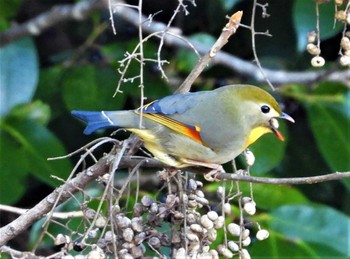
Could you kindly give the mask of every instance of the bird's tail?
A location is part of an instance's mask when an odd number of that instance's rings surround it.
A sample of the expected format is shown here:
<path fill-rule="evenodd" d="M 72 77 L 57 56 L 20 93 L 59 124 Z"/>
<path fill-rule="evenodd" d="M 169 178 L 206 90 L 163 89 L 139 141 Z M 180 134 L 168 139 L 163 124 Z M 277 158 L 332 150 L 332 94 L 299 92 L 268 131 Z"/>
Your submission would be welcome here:
<path fill-rule="evenodd" d="M 77 118 L 82 120 L 87 123 L 87 125 L 84 131 L 84 134 L 88 135 L 99 129 L 109 128 L 110 127 L 117 127 L 119 126 L 115 124 L 114 120 L 109 117 L 111 116 L 108 116 L 107 112 L 101 111 L 77 111 L 75 110 L 71 112 L 72 115 Z"/>

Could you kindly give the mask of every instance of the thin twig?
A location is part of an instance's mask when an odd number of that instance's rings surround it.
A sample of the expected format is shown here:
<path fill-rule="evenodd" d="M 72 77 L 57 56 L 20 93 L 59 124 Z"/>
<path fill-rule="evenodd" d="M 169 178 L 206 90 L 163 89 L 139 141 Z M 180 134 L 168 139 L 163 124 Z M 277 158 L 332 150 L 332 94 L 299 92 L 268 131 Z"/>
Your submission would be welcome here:
<path fill-rule="evenodd" d="M 252 52 L 253 51 L 254 60 L 262 75 L 265 79 L 268 84 L 271 88 L 273 90 L 275 90 L 275 88 L 272 84 L 268 77 L 266 75 L 263 69 L 257 54 L 256 47 L 256 43 L 255 38 L 257 34 L 255 30 L 255 24 L 256 6 L 258 5 L 257 0 L 254 0 L 253 3 L 252 11 L 250 28 L 251 32 Z"/>
<path fill-rule="evenodd" d="M 221 51 L 217 53 L 213 63 L 222 65 L 241 75 L 249 77 L 259 82 L 265 82 L 267 77 L 271 83 L 278 87 L 278 85 L 294 83 L 313 83 L 322 80 L 326 80 L 342 82 L 350 87 L 350 70 L 338 71 L 328 70 L 306 71 L 299 72 L 295 71 L 276 70 L 270 69 L 263 69 L 264 77 L 256 65 L 238 58 L 226 52 Z M 164 43 L 170 46 L 181 48 L 193 49 L 193 47 L 197 50 L 199 54 L 204 55 L 210 50 L 207 46 L 202 43 L 190 40 L 184 36 L 179 35 L 175 38 L 174 33 L 168 33 L 164 37 Z M 120 8 L 116 14 L 121 18 L 136 26 L 137 16 L 137 12 L 129 8 Z M 159 32 L 165 30 L 166 24 L 159 22 L 153 21 L 153 23 L 148 26 L 144 26 L 144 32 L 150 33 Z M 181 28 L 176 30 L 181 32 Z M 187 44 L 191 41 L 191 45 Z M 171 31 L 176 31 L 175 29 Z"/>
<path fill-rule="evenodd" d="M 53 218 L 60 219 L 68 219 L 72 218 L 83 217 L 84 215 L 82 211 L 72 211 L 68 212 L 54 212 L 52 215 Z M 0 204 L 0 211 L 6 211 L 12 213 L 18 214 L 20 215 L 25 214 L 28 210 L 29 209 L 25 209 L 11 206 L 7 205 Z"/>
<path fill-rule="evenodd" d="M 44 258 L 42 256 L 38 256 L 31 252 L 25 252 L 19 251 L 8 246 L 3 245 L 5 246 L 0 246 L 0 254 L 5 253 L 3 254 L 7 254 L 11 256 L 11 258 L 27 258 L 36 259 L 40 259 Z M 63 252 L 60 252 L 55 254 L 56 257 L 54 258 L 59 258 L 63 256 Z"/>
<path fill-rule="evenodd" d="M 139 86 L 140 90 L 140 107 L 143 107 L 144 105 L 145 98 L 144 93 L 144 55 L 143 42 L 144 44 L 143 37 L 143 26 L 142 28 L 143 19 L 142 10 L 143 0 L 139 0 L 138 3 L 138 20 L 139 24 L 138 29 L 139 42 L 140 54 L 140 60 L 139 64 L 140 64 L 139 70 L 140 80 Z M 139 114 L 140 112 L 139 121 L 139 128 L 143 128 L 143 109 L 140 109 Z"/>
<path fill-rule="evenodd" d="M 78 192 L 80 190 L 85 188 L 85 186 L 98 177 L 108 172 L 109 166 L 111 162 L 114 158 L 114 155 L 107 155 L 100 159 L 96 164 L 81 172 L 78 175 L 59 187 L 57 189 L 42 200 L 24 214 L 20 216 L 10 223 L 1 228 L 0 229 L 0 247 L 10 240 L 18 235 L 22 232 L 30 227 L 30 226 L 49 212 L 50 212 L 54 205 L 54 202 L 57 198 L 60 193 L 62 193 L 59 200 L 58 204 L 61 204 L 65 201 L 71 198 L 71 194 Z"/>
<path fill-rule="evenodd" d="M 308 177 L 283 178 L 269 178 L 249 176 L 238 174 L 223 173 L 215 177 L 219 180 L 234 181 L 241 181 L 246 182 L 259 183 L 279 185 L 294 185 L 309 184 L 313 184 L 322 182 L 338 180 L 348 178 L 350 178 L 350 172 L 336 172 L 332 173 L 323 175 Z"/>
<path fill-rule="evenodd" d="M 47 214 L 54 207 L 54 202 L 57 198 L 59 193 L 63 193 L 62 194 L 57 205 L 71 198 L 71 195 L 85 188 L 85 186 L 98 177 L 106 173 L 110 172 L 110 166 L 111 162 L 115 161 L 115 155 L 109 154 L 99 160 L 96 164 L 81 172 L 75 177 L 68 181 L 46 197 L 31 209 L 4 227 L 0 228 L 0 247 L 29 227 L 35 222 Z M 338 172 L 334 173 L 311 177 L 291 178 L 267 178 L 241 175 L 237 174 L 224 173 L 217 176 L 217 180 L 224 180 L 250 182 L 269 184 L 282 184 L 286 185 L 305 184 L 309 184 L 350 178 L 350 172 Z M 135 157 L 122 157 L 118 168 L 126 168 L 137 164 L 145 158 Z M 156 159 L 146 158 L 143 165 L 147 167 L 167 167 Z M 198 172 L 203 171 L 198 168 L 190 168 L 190 169 Z"/>
<path fill-rule="evenodd" d="M 112 138 L 106 137 L 101 137 L 103 138 L 99 138 L 92 141 L 78 149 L 66 155 L 50 158 L 46 159 L 49 160 L 54 160 L 65 159 L 71 157 L 76 154 L 80 153 L 81 151 L 85 150 L 89 147 L 97 143 L 101 143 L 101 142 L 106 140 L 106 142 L 111 142 L 116 144 L 120 144 L 121 143 L 117 140 Z"/>
<path fill-rule="evenodd" d="M 34 251 L 37 249 L 41 242 L 49 226 L 50 221 L 55 209 L 60 202 L 61 198 L 64 194 L 72 195 L 73 192 L 64 190 L 63 188 L 59 191 L 58 192 L 59 188 L 57 190 L 56 188 L 57 194 L 57 195 L 54 200 L 48 200 L 48 201 L 51 205 L 52 203 L 51 210 L 47 215 L 45 220 L 42 226 L 43 229 L 40 236 L 39 237 L 32 250 Z M 91 154 L 95 149 L 106 143 L 110 142 L 110 139 L 106 139 L 101 141 L 92 146 L 85 154 L 81 156 L 81 157 L 72 170 L 66 181 L 69 182 L 73 177 L 76 172 L 87 156 Z M 86 174 L 90 174 L 89 170 Z M 79 188 L 78 191 L 82 189 L 83 188 Z"/>
<path fill-rule="evenodd" d="M 40 35 L 43 31 L 56 25 L 59 23 L 75 19 L 79 16 L 79 20 L 87 18 L 90 13 L 97 10 L 102 10 L 108 8 L 108 0 L 90 0 L 70 5 L 58 5 L 48 11 L 41 14 L 22 24 L 15 25 L 6 31 L 0 33 L 0 46 L 4 46 L 18 39 L 30 36 Z M 281 70 L 263 69 L 265 75 L 275 87 L 283 84 L 300 83 L 304 84 L 313 83 L 323 80 L 327 80 L 341 82 L 350 87 L 350 70 L 342 70 L 344 71 L 332 70 L 300 71 L 302 72 Z M 238 74 L 249 77 L 258 82 L 264 82 L 265 78 L 261 73 L 255 64 L 238 58 L 226 52 L 220 51 L 216 56 L 214 62 L 224 66 Z M 181 29 L 174 28 L 164 36 L 164 44 L 180 48 L 196 49 L 202 56 L 209 51 L 208 47 L 201 43 L 192 41 L 185 37 L 180 35 L 174 36 L 174 31 L 181 31 Z M 138 26 L 138 13 L 132 8 L 124 5 L 124 1 L 118 0 L 118 7 L 114 11 L 115 15 L 123 19 L 136 27 Z M 143 24 L 143 31 L 149 34 L 156 32 L 161 32 L 165 30 L 166 24 L 154 21 L 150 25 Z M 37 31 L 29 30 L 34 23 L 39 28 Z M 76 13 L 85 15 L 77 16 Z M 187 44 L 191 42 L 191 45 Z"/>
<path fill-rule="evenodd" d="M 96 220 L 99 216 L 103 204 L 106 197 L 108 193 L 109 188 L 113 188 L 112 184 L 114 177 L 114 175 L 119 166 L 121 160 L 129 144 L 129 140 L 128 139 L 123 142 L 123 143 L 115 158 L 113 160 L 108 172 L 110 175 L 109 179 L 106 186 L 97 208 L 95 216 L 92 223 L 87 230 L 86 230 L 81 242 L 84 243 L 85 239 L 88 238 L 88 234 L 92 229 L 95 225 Z"/>
<path fill-rule="evenodd" d="M 75 4 L 67 5 L 57 5 L 53 7 L 48 11 L 41 14 L 29 20 L 22 24 L 17 24 L 13 25 L 10 29 L 4 32 L 0 33 L 0 47 L 10 43 L 21 38 L 29 36 L 35 36 L 39 35 L 46 30 L 56 25 L 61 22 L 72 20 L 82 20 L 88 17 L 93 11 L 105 9 L 104 4 L 99 0 L 89 0 L 87 1 L 81 1 Z"/>

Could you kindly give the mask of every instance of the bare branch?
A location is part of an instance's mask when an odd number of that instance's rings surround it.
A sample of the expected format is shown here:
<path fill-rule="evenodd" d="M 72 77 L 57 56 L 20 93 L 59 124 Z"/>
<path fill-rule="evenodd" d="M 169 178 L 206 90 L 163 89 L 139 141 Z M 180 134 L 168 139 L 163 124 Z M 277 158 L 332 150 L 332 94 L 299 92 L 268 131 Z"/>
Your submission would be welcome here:
<path fill-rule="evenodd" d="M 72 211 L 68 212 L 54 212 L 52 216 L 53 218 L 60 219 L 66 219 L 79 217 L 83 217 L 84 215 L 82 211 Z M 19 208 L 11 206 L 0 204 L 0 211 L 5 211 L 21 215 L 26 213 L 29 210 L 27 209 Z"/>
<path fill-rule="evenodd" d="M 0 247 L 29 227 L 34 223 L 49 213 L 52 209 L 60 193 L 61 195 L 58 204 L 61 204 L 67 200 L 75 193 L 82 189 L 95 179 L 111 171 L 111 166 L 116 167 L 116 155 L 110 153 L 99 160 L 96 164 L 81 172 L 75 177 L 68 181 L 46 197 L 35 206 L 27 211 L 22 215 L 4 227 L 0 228 Z M 336 173 L 312 177 L 292 178 L 267 178 L 250 176 L 246 176 L 239 174 L 224 173 L 217 176 L 217 180 L 225 180 L 251 182 L 270 184 L 284 184 L 288 185 L 301 184 L 309 184 L 327 181 L 343 179 L 350 177 L 350 172 L 346 172 L 342 173 L 338 172 Z M 160 162 L 152 158 L 136 157 L 123 157 L 120 161 L 118 168 L 127 168 L 142 164 L 142 167 L 164 168 L 166 166 Z M 197 168 L 187 168 L 188 171 L 199 172 L 203 173 L 203 168 Z"/>
<path fill-rule="evenodd" d="M 59 194 L 62 193 L 60 198 L 59 203 L 60 204 L 70 198 L 72 193 L 76 193 L 78 190 L 82 189 L 89 183 L 93 180 L 109 171 L 109 167 L 114 158 L 115 157 L 111 155 L 107 155 L 98 161 L 96 164 L 81 172 L 75 177 L 58 188 L 53 192 L 46 197 L 36 205 L 25 213 L 7 225 L 0 229 L 0 247 L 13 238 L 31 226 L 35 222 L 40 219 L 45 215 L 50 212 Z"/>
<path fill-rule="evenodd" d="M 40 256 L 36 256 L 34 253 L 30 252 L 24 252 L 13 249 L 11 247 L 7 246 L 3 245 L 5 246 L 0 246 L 0 253 L 4 253 L 10 255 L 12 259 L 13 258 L 31 258 L 35 259 L 40 258 Z"/>
<path fill-rule="evenodd" d="M 228 180 L 256 183 L 272 184 L 279 185 L 294 185 L 309 184 L 313 184 L 322 182 L 338 180 L 348 178 L 350 178 L 350 172 L 337 172 L 323 175 L 308 177 L 283 178 L 269 178 L 261 177 L 247 176 L 238 172 L 234 174 L 228 173 L 224 173 L 217 176 L 216 179 L 230 181 Z"/>
<path fill-rule="evenodd" d="M 38 35 L 47 29 L 59 23 L 73 19 L 85 19 L 91 12 L 108 8 L 108 1 L 89 0 L 72 5 L 63 5 L 57 6 L 46 12 L 22 24 L 14 26 L 7 31 L 0 33 L 0 46 L 3 46 L 23 37 Z M 341 82 L 350 87 L 350 70 L 337 71 L 323 70 L 300 72 L 292 72 L 281 70 L 263 69 L 265 76 L 269 78 L 270 82 L 277 85 L 281 84 L 300 83 L 313 83 L 322 80 L 328 80 Z M 259 82 L 264 82 L 265 78 L 255 64 L 238 58 L 226 52 L 221 51 L 217 53 L 213 63 L 222 65 L 241 75 L 249 77 Z M 191 41 L 187 38 L 181 35 L 175 36 L 167 32 L 164 38 L 165 45 L 181 48 L 191 48 L 195 47 L 201 55 L 205 55 L 210 49 L 199 42 Z M 115 15 L 122 18 L 137 27 L 139 26 L 138 19 L 138 12 L 132 8 L 123 5 L 123 1 L 117 0 L 118 8 L 115 8 Z M 151 24 L 142 23 L 143 31 L 150 34 L 156 32 L 167 31 L 167 25 L 153 20 Z M 37 30 L 30 30 L 32 23 Z M 173 29 L 172 32 L 177 31 L 182 31 L 179 29 Z M 193 46 L 189 46 L 188 42 L 192 42 Z M 143 17 L 143 20 L 147 20 L 147 17 Z"/>
<path fill-rule="evenodd" d="M 212 59 L 217 64 L 225 65 L 235 71 L 260 81 L 265 81 L 267 76 L 274 84 L 297 82 L 313 82 L 319 80 L 332 79 L 345 82 L 350 80 L 350 71 L 287 72 L 264 69 L 260 72 L 255 64 L 241 60 L 227 53 L 220 51 L 222 47 L 237 28 L 241 13 L 237 12 L 237 16 L 233 15 L 221 34 L 214 46 L 210 49 L 198 42 L 191 42 L 180 34 L 175 35 L 174 31 L 181 32 L 170 27 L 170 23 L 166 24 L 157 22 L 142 15 L 141 10 L 142 0 L 140 0 L 138 7 L 127 5 L 122 1 L 114 1 L 118 5 L 112 12 L 133 24 L 139 29 L 139 52 L 133 52 L 134 57 L 128 56 L 124 62 L 128 62 L 133 58 L 139 61 L 141 71 L 145 61 L 153 61 L 143 57 L 142 44 L 149 38 L 155 36 L 161 39 L 158 51 L 158 65 L 161 66 L 160 54 L 163 43 L 172 46 L 184 48 L 195 48 L 200 54 L 205 55 L 179 89 L 179 92 L 187 92 L 194 81 Z M 19 257 L 25 257 L 26 253 L 17 251 L 3 245 L 21 233 L 42 217 L 46 217 L 49 221 L 50 217 L 67 218 L 83 216 L 81 211 L 64 213 L 53 212 L 57 205 L 61 204 L 71 198 L 77 192 L 83 192 L 87 185 L 99 177 L 108 173 L 110 176 L 103 194 L 95 217 L 89 228 L 85 233 L 83 241 L 93 227 L 104 201 L 108 199 L 109 192 L 113 193 L 114 181 L 114 173 L 117 169 L 134 167 L 134 169 L 122 184 L 119 192 L 123 194 L 137 169 L 141 167 L 166 168 L 167 166 L 152 158 L 124 156 L 124 152 L 128 145 L 135 142 L 130 139 L 124 142 L 121 150 L 116 154 L 115 149 L 97 161 L 94 165 L 74 176 L 75 170 L 80 167 L 78 162 L 70 177 L 62 185 L 31 209 L 26 210 L 0 205 L 0 210 L 6 210 L 21 214 L 17 219 L 0 229 L 0 251 Z M 46 29 L 60 22 L 72 19 L 82 19 L 86 17 L 93 11 L 105 8 L 113 2 L 112 0 L 92 0 L 71 5 L 57 6 L 25 23 L 14 27 L 4 33 L 0 34 L 0 46 L 22 37 L 39 34 Z M 235 183 L 239 194 L 239 182 L 292 185 L 297 184 L 310 184 L 327 181 L 338 180 L 350 177 L 350 172 L 336 173 L 311 177 L 291 178 L 268 178 L 249 176 L 242 169 L 235 173 L 222 173 L 215 178 L 222 181 L 230 181 Z M 186 168 L 186 172 L 203 173 L 208 169 L 197 167 L 192 168 Z M 80 161 L 84 160 L 86 156 L 93 156 L 92 151 L 88 150 Z M 242 210 L 240 210 L 241 226 L 244 224 Z M 109 142 L 109 138 L 104 138 L 99 144 Z M 143 80 L 141 75 L 140 87 L 143 88 Z M 182 7 L 187 12 L 185 5 L 180 1 Z M 128 80 L 137 80 L 139 76 Z M 113 254 L 117 254 L 115 246 Z M 239 198 L 239 208 L 242 202 Z M 142 32 L 148 32 L 147 36 Z M 41 232 L 45 235 L 46 230 Z M 117 203 L 121 196 L 118 196 Z M 113 17 L 111 17 L 113 27 Z"/>
<path fill-rule="evenodd" d="M 251 32 L 252 52 L 253 50 L 254 61 L 256 64 L 261 73 L 265 80 L 271 88 L 273 90 L 275 90 L 275 88 L 272 84 L 269 79 L 266 75 L 264 70 L 263 69 L 257 54 L 256 47 L 256 42 L 255 38 L 257 34 L 255 30 L 255 22 L 256 10 L 257 4 L 258 6 L 257 0 L 254 0 L 253 3 L 252 11 L 250 28 Z M 266 13 L 266 8 L 264 12 Z"/>
<path fill-rule="evenodd" d="M 266 77 L 268 77 L 271 83 L 277 85 L 281 84 L 300 83 L 313 83 L 322 80 L 338 81 L 343 83 L 350 87 L 350 70 L 338 71 L 326 70 L 322 70 L 302 72 L 293 72 L 282 70 L 263 69 L 264 76 L 257 66 L 251 62 L 240 59 L 224 51 L 220 51 L 213 60 L 215 64 L 219 64 L 224 66 L 241 75 L 249 77 L 259 82 L 264 82 Z M 210 51 L 210 49 L 202 43 L 190 40 L 184 36 L 180 35 L 177 37 L 168 33 L 164 37 L 164 43 L 169 46 L 174 46 L 174 47 L 191 49 L 192 47 L 186 42 L 191 42 L 192 44 L 197 50 L 199 54 L 204 55 Z M 116 15 L 122 18 L 135 26 L 138 26 L 137 20 L 138 18 L 138 13 L 130 8 L 123 8 L 121 7 L 116 10 Z M 154 20 L 152 23 L 147 25 L 143 24 L 143 30 L 149 34 L 161 31 L 166 31 L 166 24 L 155 21 Z M 148 17 L 144 17 L 145 21 Z M 175 31 L 181 31 L 180 29 Z"/>
<path fill-rule="evenodd" d="M 0 33 L 0 47 L 10 43 L 18 39 L 30 36 L 35 36 L 39 35 L 44 31 L 49 28 L 61 22 L 64 22 L 70 20 L 82 20 L 88 17 L 93 11 L 98 10 L 104 9 L 104 5 L 101 1 L 97 0 L 90 0 L 88 1 L 82 1 L 75 4 L 67 5 L 59 5 L 55 6 L 50 10 L 41 14 L 26 22 L 22 24 L 16 25 L 12 27 L 7 31 Z"/>

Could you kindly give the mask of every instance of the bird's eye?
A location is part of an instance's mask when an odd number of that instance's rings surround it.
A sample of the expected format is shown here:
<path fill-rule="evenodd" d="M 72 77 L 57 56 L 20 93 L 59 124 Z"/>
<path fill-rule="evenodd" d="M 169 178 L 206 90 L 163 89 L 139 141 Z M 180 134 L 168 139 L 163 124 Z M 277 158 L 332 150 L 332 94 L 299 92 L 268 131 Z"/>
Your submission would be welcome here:
<path fill-rule="evenodd" d="M 266 105 L 262 105 L 261 108 L 262 113 L 266 113 L 265 114 L 269 112 L 270 111 L 270 107 Z"/>

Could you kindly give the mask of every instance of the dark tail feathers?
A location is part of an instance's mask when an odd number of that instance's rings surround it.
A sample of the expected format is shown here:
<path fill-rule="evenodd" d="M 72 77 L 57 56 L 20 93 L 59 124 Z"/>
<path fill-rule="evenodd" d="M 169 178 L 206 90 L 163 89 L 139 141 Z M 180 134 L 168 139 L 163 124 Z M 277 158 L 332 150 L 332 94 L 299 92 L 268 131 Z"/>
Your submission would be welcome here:
<path fill-rule="evenodd" d="M 84 131 L 84 134 L 88 135 L 99 129 L 101 129 L 111 127 L 116 127 L 106 114 L 102 111 L 97 112 L 93 111 L 75 111 L 75 110 L 71 112 L 72 115 L 77 118 L 82 120 L 87 123 L 87 125 Z"/>

